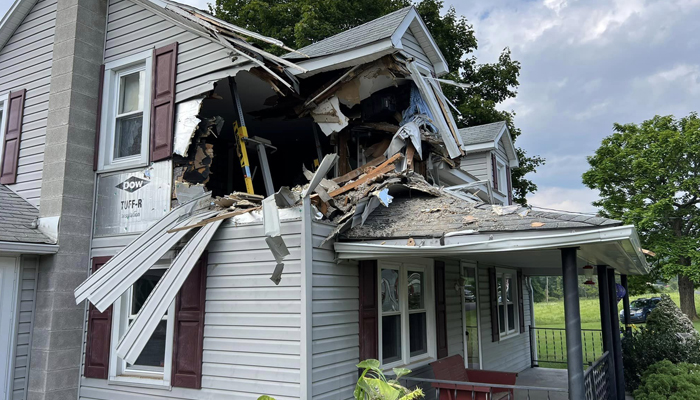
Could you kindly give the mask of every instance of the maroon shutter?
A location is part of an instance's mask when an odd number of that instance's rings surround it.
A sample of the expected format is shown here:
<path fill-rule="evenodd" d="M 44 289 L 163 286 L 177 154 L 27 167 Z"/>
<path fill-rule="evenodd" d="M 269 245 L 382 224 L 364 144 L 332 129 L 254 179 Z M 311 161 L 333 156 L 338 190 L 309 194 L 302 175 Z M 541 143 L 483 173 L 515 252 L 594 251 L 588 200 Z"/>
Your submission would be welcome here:
<path fill-rule="evenodd" d="M 175 86 L 177 66 L 178 43 L 176 42 L 170 45 L 154 50 L 153 61 L 153 68 L 151 102 L 151 122 L 150 155 L 151 162 L 170 158 L 172 151 L 174 128 Z"/>
<path fill-rule="evenodd" d="M 436 322 L 437 358 L 441 359 L 448 356 L 447 324 L 446 317 L 446 303 L 445 280 L 445 262 L 436 260 L 434 264 L 435 290 Z"/>
<path fill-rule="evenodd" d="M 520 333 L 524 333 L 525 331 L 524 303 L 524 295 L 523 276 L 522 271 L 517 271 L 517 285 L 518 305 L 519 313 L 520 329 Z"/>
<path fill-rule="evenodd" d="M 88 323 L 86 340 L 84 376 L 91 378 L 104 379 L 108 379 L 112 318 L 112 306 L 108 307 L 104 312 L 100 312 L 91 304 L 89 304 Z M 112 257 L 94 257 L 92 260 L 92 271 L 93 273 L 108 261 Z"/>
<path fill-rule="evenodd" d="M 197 389 L 201 389 L 204 325 L 207 267 L 207 256 L 206 251 L 195 266 L 181 288 L 176 298 L 174 325 L 174 336 L 172 371 L 172 386 L 181 387 Z"/>
<path fill-rule="evenodd" d="M 491 157 L 492 170 L 493 182 L 493 188 L 498 191 L 498 180 L 497 167 L 496 156 L 492 152 Z"/>
<path fill-rule="evenodd" d="M 104 85 L 105 65 L 103 64 L 100 68 L 99 81 L 98 96 L 97 100 L 96 121 L 94 151 L 93 170 L 97 172 L 98 166 L 99 153 L 100 143 L 100 135 L 101 121 L 102 105 Z"/>
<path fill-rule="evenodd" d="M 506 177 L 507 181 L 508 201 L 509 205 L 512 205 L 513 203 L 512 185 L 511 180 L 511 170 L 509 166 L 506 166 Z"/>
<path fill-rule="evenodd" d="M 9 100 L 6 106 L 5 114 L 6 116 L 4 144 L 3 149 L 2 166 L 0 174 L 0 184 L 15 184 L 16 180 L 23 118 L 23 114 L 26 90 L 23 89 L 9 94 Z"/>
<path fill-rule="evenodd" d="M 378 283 L 377 260 L 364 260 L 359 262 L 359 302 L 360 360 L 375 359 L 379 359 L 378 348 Z"/>
<path fill-rule="evenodd" d="M 492 342 L 496 342 L 500 341 L 499 326 L 498 304 L 497 281 L 496 269 L 492 266 L 489 270 L 489 293 L 491 313 L 491 322 L 492 338 Z"/>

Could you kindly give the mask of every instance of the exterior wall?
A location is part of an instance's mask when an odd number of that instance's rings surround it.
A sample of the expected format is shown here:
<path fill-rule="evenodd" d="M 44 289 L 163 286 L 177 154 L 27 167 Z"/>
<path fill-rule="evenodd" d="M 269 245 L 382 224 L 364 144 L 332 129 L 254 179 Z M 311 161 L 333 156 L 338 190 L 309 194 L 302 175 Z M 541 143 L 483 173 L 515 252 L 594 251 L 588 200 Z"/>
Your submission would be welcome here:
<path fill-rule="evenodd" d="M 401 39 L 402 44 L 405 52 L 412 57 L 414 57 L 416 60 L 429 67 L 433 70 L 432 63 L 426 54 L 416 38 L 413 34 L 410 28 L 409 28 Z"/>
<path fill-rule="evenodd" d="M 498 146 L 496 150 L 496 153 L 498 157 L 507 162 L 509 161 L 509 158 L 507 154 L 503 139 L 498 142 Z"/>
<path fill-rule="evenodd" d="M 312 399 L 353 399 L 353 391 L 358 377 L 356 365 L 359 361 L 359 289 L 358 266 L 356 262 L 344 261 L 337 265 L 334 260 L 335 256 L 331 241 L 322 247 L 320 245 L 334 227 L 329 224 L 314 222 L 312 226 L 314 248 L 313 252 L 312 303 Z"/>
<path fill-rule="evenodd" d="M 491 180 L 490 158 L 488 152 L 478 152 L 476 153 L 469 153 L 461 159 L 460 168 L 476 177 L 479 180 Z"/>
<path fill-rule="evenodd" d="M 169 390 L 135 386 L 109 384 L 107 380 L 81 378 L 80 399 L 109 400 L 128 397 L 134 400 L 159 399 L 256 399 L 265 393 L 279 400 L 300 399 L 301 297 L 301 224 L 299 220 L 282 221 L 282 233 L 291 254 L 285 261 L 284 272 L 279 287 L 269 280 L 276 264 L 265 242 L 262 224 L 234 225 L 229 221 L 221 225 L 208 247 L 208 271 L 204 341 L 202 390 L 197 390 L 173 387 Z M 93 239 L 93 256 L 114 255 L 136 236 Z"/>
<path fill-rule="evenodd" d="M 179 43 L 176 89 L 176 103 L 200 93 L 211 90 L 215 81 L 232 74 L 235 64 L 228 55 L 229 51 L 222 46 L 185 29 L 129 0 L 110 0 L 104 58 L 105 63 L 117 60 L 124 57 L 170 44 L 174 42 Z M 244 62 L 239 58 L 236 63 Z"/>
<path fill-rule="evenodd" d="M 479 296 L 481 343 L 483 359 L 482 361 L 483 369 L 511 372 L 520 372 L 530 367 L 530 343 L 528 331 L 512 337 L 496 342 L 491 342 L 491 322 L 492 318 L 490 309 L 488 266 L 479 263 L 478 274 Z M 530 311 L 529 292 L 526 285 L 525 279 L 523 279 L 523 287 L 519 288 L 523 292 L 525 321 L 526 328 L 530 323 Z"/>
<path fill-rule="evenodd" d="M 36 281 L 39 263 L 39 256 L 23 256 L 21 259 L 21 264 L 19 288 L 19 308 L 18 323 L 16 327 L 15 349 L 12 393 L 11 400 L 17 400 L 26 399 L 28 379 L 29 354 L 31 339 L 31 334 L 34 317 L 36 294 Z"/>
<path fill-rule="evenodd" d="M 9 92 L 22 89 L 27 89 L 18 164 L 17 184 L 7 186 L 38 208 L 40 200 L 49 97 L 49 93 L 55 31 L 57 0 L 40 0 L 17 29 L 6 45 L 0 51 L 0 98 L 4 98 Z"/>

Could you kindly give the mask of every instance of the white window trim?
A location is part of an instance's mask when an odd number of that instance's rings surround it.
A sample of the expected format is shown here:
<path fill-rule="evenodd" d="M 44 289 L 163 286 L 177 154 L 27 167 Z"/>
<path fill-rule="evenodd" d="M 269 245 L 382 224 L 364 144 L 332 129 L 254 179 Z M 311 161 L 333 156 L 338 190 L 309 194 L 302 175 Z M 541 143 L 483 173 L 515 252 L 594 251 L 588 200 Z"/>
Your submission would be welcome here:
<path fill-rule="evenodd" d="M 508 303 L 503 302 L 506 298 L 505 290 L 501 295 L 501 300 L 498 304 L 497 310 L 500 314 L 500 306 L 503 305 L 504 315 L 505 332 L 500 332 L 500 315 L 497 316 L 497 320 L 499 325 L 499 336 L 501 340 L 506 339 L 520 335 L 519 325 L 519 290 L 517 282 L 517 270 L 496 268 L 496 275 L 497 279 L 504 279 L 507 274 L 511 278 L 512 292 L 512 300 L 511 302 L 514 306 L 514 330 L 508 330 Z M 502 282 L 502 288 L 505 289 L 505 282 Z"/>
<path fill-rule="evenodd" d="M 434 276 L 433 261 L 428 259 L 413 259 L 409 261 L 399 262 L 379 261 L 377 270 L 378 278 L 378 285 L 381 285 L 381 269 L 394 269 L 399 270 L 399 296 L 401 300 L 400 306 L 401 324 L 401 360 L 383 365 L 382 316 L 381 287 L 378 287 L 378 345 L 381 368 L 412 367 L 436 360 L 436 333 L 435 310 Z M 409 323 L 407 304 L 408 296 L 407 269 L 424 271 L 424 286 L 426 294 L 424 300 L 424 307 L 426 311 L 426 319 L 427 353 L 411 357 L 410 352 Z"/>
<path fill-rule="evenodd" d="M 9 93 L 0 96 L 0 166 L 2 165 L 4 152 L 5 130 L 7 118 L 6 110 L 9 99 Z"/>
<path fill-rule="evenodd" d="M 129 311 L 127 306 L 131 292 L 131 288 L 115 302 L 113 306 L 112 326 L 110 346 L 109 379 L 110 383 L 119 384 L 133 384 L 136 386 L 152 386 L 170 389 L 171 384 L 173 342 L 175 306 L 175 301 L 169 306 L 167 313 L 167 323 L 164 368 L 163 373 L 147 371 L 127 370 L 125 361 L 117 356 L 116 350 L 121 338 L 126 329 Z M 169 265 L 161 264 L 151 268 L 166 269 Z"/>
<path fill-rule="evenodd" d="M 149 157 L 151 97 L 152 85 L 152 51 L 149 50 L 111 62 L 106 64 L 103 85 L 102 112 L 100 124 L 100 145 L 98 157 L 98 172 L 103 172 L 128 169 L 148 165 Z M 138 70 L 144 69 L 144 87 L 142 135 L 141 152 L 140 156 L 135 156 L 120 160 L 112 160 L 112 155 L 114 143 L 114 135 L 118 102 L 117 93 L 120 74 L 131 69 Z"/>

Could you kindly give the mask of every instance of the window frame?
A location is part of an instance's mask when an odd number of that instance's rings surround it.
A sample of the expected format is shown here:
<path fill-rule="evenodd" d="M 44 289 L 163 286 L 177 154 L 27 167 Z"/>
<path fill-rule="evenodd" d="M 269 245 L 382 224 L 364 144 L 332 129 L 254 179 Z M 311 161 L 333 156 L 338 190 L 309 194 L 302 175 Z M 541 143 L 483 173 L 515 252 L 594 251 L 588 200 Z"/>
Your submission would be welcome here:
<path fill-rule="evenodd" d="M 4 152 L 5 133 L 6 127 L 6 118 L 7 118 L 5 106 L 8 102 L 9 98 L 9 92 L 0 96 L 0 171 L 3 162 Z"/>
<path fill-rule="evenodd" d="M 174 343 L 175 301 L 170 305 L 164 318 L 166 322 L 166 339 L 163 372 L 127 368 L 127 362 L 116 355 L 116 348 L 126 330 L 131 314 L 130 301 L 133 285 L 114 303 L 110 347 L 109 383 L 132 383 L 170 388 L 172 380 L 173 350 Z M 167 270 L 170 264 L 159 263 L 150 268 Z"/>
<path fill-rule="evenodd" d="M 150 158 L 150 121 L 152 89 L 152 70 L 153 66 L 152 51 L 145 51 L 106 64 L 103 83 L 102 112 L 100 124 L 100 146 L 98 152 L 98 172 L 103 172 L 129 169 L 137 167 L 147 166 Z M 138 71 L 143 71 L 143 92 L 142 129 L 141 152 L 137 155 L 115 159 L 113 155 L 116 136 L 116 124 L 120 99 L 120 81 L 122 77 Z"/>
<path fill-rule="evenodd" d="M 510 303 L 506 299 L 505 291 L 502 293 L 498 302 L 498 313 L 497 319 L 499 326 L 499 336 L 501 340 L 520 335 L 519 322 L 519 294 L 520 288 L 518 288 L 517 279 L 517 270 L 496 268 L 496 274 L 497 283 L 496 287 L 498 292 L 498 281 L 501 281 L 502 288 L 505 288 L 505 279 L 509 278 L 511 282 L 511 286 L 512 290 Z M 508 330 L 508 315 L 509 317 L 508 306 L 512 304 L 513 306 L 514 314 L 513 318 L 514 322 L 514 326 L 512 330 Z M 501 306 L 503 306 L 504 313 L 503 318 L 505 326 L 504 332 L 501 332 L 500 318 Z"/>
<path fill-rule="evenodd" d="M 498 191 L 503 194 L 507 194 L 507 175 L 506 164 L 498 157 L 496 157 L 496 166 Z"/>
<path fill-rule="evenodd" d="M 433 261 L 425 259 L 413 259 L 409 261 L 378 261 L 377 277 L 378 315 L 378 356 L 382 368 L 388 368 L 403 367 L 437 359 L 437 338 L 435 316 L 435 301 Z M 399 360 L 389 363 L 383 364 L 383 339 L 382 321 L 384 315 L 401 315 L 401 356 Z M 381 273 L 383 269 L 393 269 L 399 271 L 399 291 L 400 308 L 399 312 L 384 313 L 382 309 L 381 288 Z M 410 338 L 409 315 L 413 313 L 426 313 L 426 330 L 427 352 L 413 356 L 410 355 Z M 423 306 L 425 310 L 408 310 L 408 270 L 423 272 L 425 277 L 423 285 L 425 292 Z"/>

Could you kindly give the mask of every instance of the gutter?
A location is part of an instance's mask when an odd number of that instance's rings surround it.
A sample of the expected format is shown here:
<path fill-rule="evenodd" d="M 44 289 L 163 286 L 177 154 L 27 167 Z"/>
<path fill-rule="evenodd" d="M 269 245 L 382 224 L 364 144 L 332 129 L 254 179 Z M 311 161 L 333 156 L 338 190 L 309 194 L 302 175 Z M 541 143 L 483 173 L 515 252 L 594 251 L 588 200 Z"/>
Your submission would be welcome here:
<path fill-rule="evenodd" d="M 59 246 L 54 244 L 36 243 L 10 242 L 0 241 L 0 253 L 30 254 L 43 255 L 55 254 L 59 251 Z"/>

